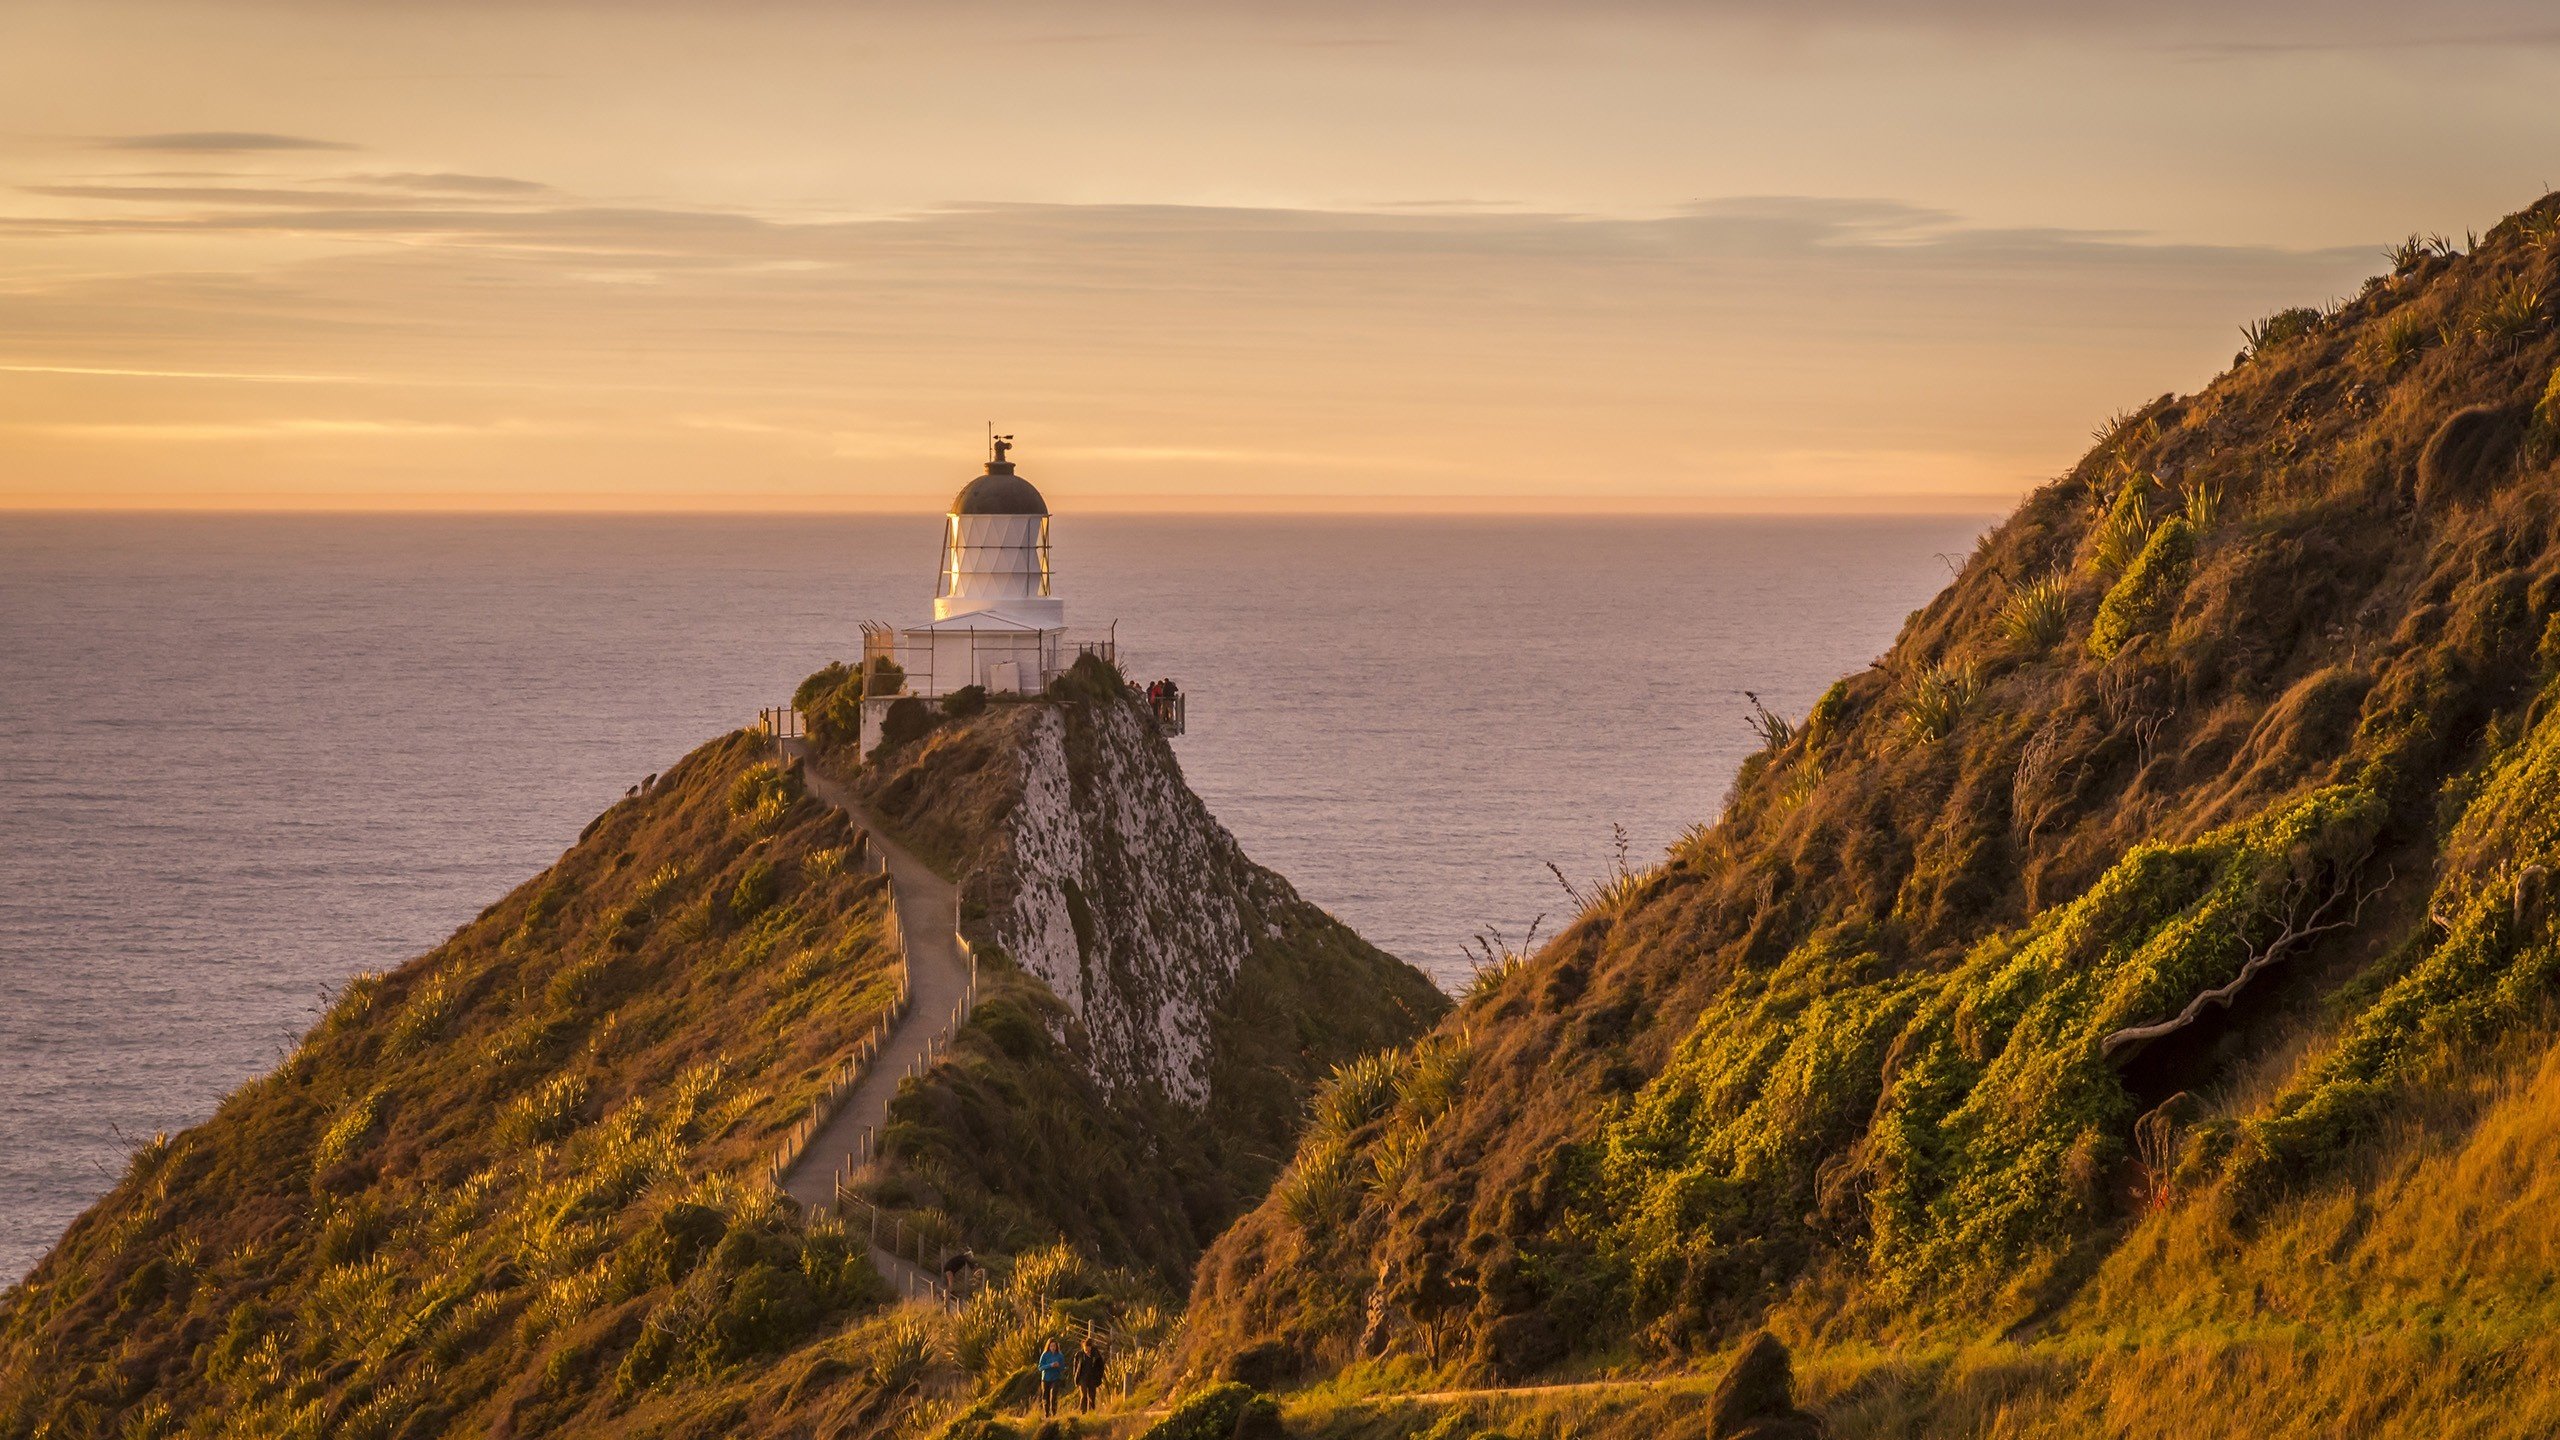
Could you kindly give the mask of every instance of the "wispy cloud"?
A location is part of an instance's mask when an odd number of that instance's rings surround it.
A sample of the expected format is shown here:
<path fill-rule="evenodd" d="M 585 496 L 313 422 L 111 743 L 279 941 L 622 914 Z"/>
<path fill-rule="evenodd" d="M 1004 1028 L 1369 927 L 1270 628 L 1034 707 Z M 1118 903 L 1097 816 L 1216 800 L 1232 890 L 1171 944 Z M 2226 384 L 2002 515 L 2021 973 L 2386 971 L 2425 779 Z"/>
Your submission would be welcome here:
<path fill-rule="evenodd" d="M 2375 261 L 2371 253 L 2169 244 L 2126 232 L 1981 226 L 1940 208 L 1876 198 L 1760 196 L 1711 200 L 1652 217 L 1141 205 L 970 204 L 884 217 L 825 218 L 714 207 L 595 205 L 570 195 L 392 186 L 353 206 L 344 176 L 242 198 L 219 187 L 131 187 L 104 207 L 85 187 L 57 187 L 60 212 L 0 217 L 0 245 L 45 246 L 64 233 L 118 238 L 117 254 L 273 256 L 226 272 L 175 263 L 0 288 L 0 333 L 12 337 L 0 410 L 0 452 L 41 450 L 17 470 L 184 462 L 239 488 L 278 474 L 499 475 L 712 500 L 733 475 L 822 503 L 911 483 L 924 504 L 948 490 L 947 459 L 991 412 L 1039 437 L 1044 474 L 1116 494 L 1311 496 L 1370 486 L 1384 500 L 1464 490 L 1493 505 L 1571 494 L 1629 504 L 1785 506 L 1787 496 L 2013 493 L 2069 461 L 2093 415 L 2211 374 L 2240 319 L 2342 289 Z M 228 381 L 344 377 L 338 389 L 263 393 Z"/>
<path fill-rule="evenodd" d="M 350 175 L 342 178 L 349 182 L 402 190 L 442 194 L 533 195 L 551 191 L 553 187 L 539 182 L 507 177 L 452 173 L 388 173 Z"/>
<path fill-rule="evenodd" d="M 133 203 L 205 203 L 217 205 L 273 207 L 356 206 L 400 206 L 412 203 L 411 197 L 301 188 L 276 188 L 222 185 L 179 186 L 114 184 L 57 184 L 20 187 L 22 193 L 58 198 L 119 201 Z"/>
<path fill-rule="evenodd" d="M 100 148 L 124 151 L 212 154 L 308 151 L 347 151 L 362 148 L 351 144 L 292 135 L 242 131 L 201 131 L 141 134 L 106 137 L 97 142 Z"/>
<path fill-rule="evenodd" d="M 35 375 L 192 380 L 280 384 L 354 384 L 379 383 L 373 376 L 305 374 L 51 364 L 22 364 L 0 363 L 0 373 Z"/>
<path fill-rule="evenodd" d="M 159 421 L 113 422 L 29 422 L 0 426 L 29 434 L 72 439 L 181 443 L 282 440 L 472 438 L 575 434 L 577 427 L 517 420 L 477 422 L 286 417 L 222 422 Z"/>

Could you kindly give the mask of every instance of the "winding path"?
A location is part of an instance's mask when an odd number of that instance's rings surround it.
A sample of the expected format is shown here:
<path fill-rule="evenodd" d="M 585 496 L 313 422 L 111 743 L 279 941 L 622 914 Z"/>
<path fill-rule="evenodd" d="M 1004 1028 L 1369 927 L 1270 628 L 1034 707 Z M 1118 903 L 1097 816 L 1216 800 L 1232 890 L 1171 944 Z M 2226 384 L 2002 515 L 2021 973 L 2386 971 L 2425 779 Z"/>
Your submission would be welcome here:
<path fill-rule="evenodd" d="M 971 966 L 956 937 L 956 887 L 884 834 L 848 787 L 811 764 L 803 741 L 784 741 L 790 756 L 801 761 L 806 791 L 837 809 L 862 828 L 885 861 L 906 953 L 910 999 L 908 1009 L 836 1113 L 819 1132 L 783 1179 L 783 1189 L 805 1208 L 833 1208 L 838 1167 L 851 1168 L 866 1128 L 885 1133 L 891 1103 L 906 1073 L 927 1055 L 969 993 Z M 906 1296 L 932 1292 L 940 1278 L 883 1249 L 873 1246 L 872 1259 L 885 1277 Z"/>

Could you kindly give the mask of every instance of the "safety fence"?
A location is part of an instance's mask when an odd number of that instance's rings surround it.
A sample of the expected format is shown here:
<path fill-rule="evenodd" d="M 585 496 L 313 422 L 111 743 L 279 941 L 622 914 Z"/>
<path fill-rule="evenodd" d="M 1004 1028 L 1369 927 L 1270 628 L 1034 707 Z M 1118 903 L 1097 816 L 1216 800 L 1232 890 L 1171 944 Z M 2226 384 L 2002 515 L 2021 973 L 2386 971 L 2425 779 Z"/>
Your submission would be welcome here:
<path fill-rule="evenodd" d="M 805 715 L 794 706 L 759 708 L 757 729 L 775 740 L 778 757 L 787 763 L 789 757 L 789 745 L 792 740 L 805 738 L 807 734 Z"/>
<path fill-rule="evenodd" d="M 846 1225 L 866 1231 L 871 1246 L 905 1263 L 881 1268 L 904 1297 L 955 1304 L 956 1296 L 940 1277 L 944 1263 L 960 1251 L 933 1243 L 922 1231 L 857 1194 L 853 1188 L 860 1170 L 879 1158 L 883 1141 L 880 1125 L 864 1125 L 831 1176 L 829 1212 Z M 912 1004 L 912 963 L 893 892 L 886 925 L 898 962 L 898 989 L 892 1005 L 840 1062 L 805 1117 L 795 1123 L 779 1145 L 768 1175 L 778 1189 L 864 1080 L 897 1030 L 909 1021 Z M 955 947 L 968 963 L 967 980 L 943 1023 L 904 1067 L 900 1081 L 921 1079 L 946 1057 L 974 1010 L 980 987 L 980 969 L 974 948 L 960 931 L 957 894 L 950 922 Z M 886 874 L 885 859 L 866 831 L 857 836 L 857 862 L 866 870 Z"/>
<path fill-rule="evenodd" d="M 794 1123 L 778 1145 L 768 1176 L 778 1188 L 845 1104 L 911 1008 L 912 971 L 893 890 L 886 912 L 884 930 L 896 962 L 896 990 L 885 1013 L 862 1035 L 832 1071 L 826 1084 L 812 1101 L 809 1113 Z M 886 860 L 867 832 L 858 832 L 848 864 L 867 873 L 886 874 Z"/>

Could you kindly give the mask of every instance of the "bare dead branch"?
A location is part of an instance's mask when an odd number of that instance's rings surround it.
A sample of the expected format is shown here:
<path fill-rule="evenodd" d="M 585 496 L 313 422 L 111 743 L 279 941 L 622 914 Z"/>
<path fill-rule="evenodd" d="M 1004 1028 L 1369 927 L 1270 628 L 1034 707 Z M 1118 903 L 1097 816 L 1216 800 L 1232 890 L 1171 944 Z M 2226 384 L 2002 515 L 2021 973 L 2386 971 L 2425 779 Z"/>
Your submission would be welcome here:
<path fill-rule="evenodd" d="M 2356 925 L 2367 902 L 2391 884 L 2395 874 L 2387 871 L 2380 883 L 2359 890 L 2341 883 L 2298 921 L 2287 915 L 2275 937 L 2250 955 L 2236 976 L 2223 985 L 2206 990 L 2192 998 L 2175 1017 L 2163 1021 L 2116 1030 L 2101 1041 L 2101 1056 L 2113 1060 L 2120 1052 L 2179 1031 L 2195 1023 L 2209 1004 L 2227 1009 L 2236 997 L 2265 969 L 2285 958 L 2296 947 L 2320 935 Z M 2328 919 L 2334 907 L 2352 895 L 2352 903 L 2346 915 Z"/>

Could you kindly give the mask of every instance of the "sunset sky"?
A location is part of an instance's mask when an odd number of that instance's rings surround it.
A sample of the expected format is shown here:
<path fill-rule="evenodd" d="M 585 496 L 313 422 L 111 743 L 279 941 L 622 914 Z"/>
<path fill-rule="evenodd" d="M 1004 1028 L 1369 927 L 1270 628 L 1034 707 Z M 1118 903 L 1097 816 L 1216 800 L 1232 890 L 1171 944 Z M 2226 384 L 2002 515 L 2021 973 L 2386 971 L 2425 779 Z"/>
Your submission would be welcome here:
<path fill-rule="evenodd" d="M 0 507 L 859 509 L 936 507 L 975 465 L 985 421 L 1019 435 L 1024 469 L 1085 509 L 1994 510 L 2069 463 L 2107 413 L 2211 378 L 2255 315 L 2350 292 L 2402 233 L 2486 227 L 2560 178 L 2560 17 L 2520 0 L 2309 5 L 1960 3 L 1146 4 L 407 0 L 398 4 L 4 0 L 0 48 Z"/>

